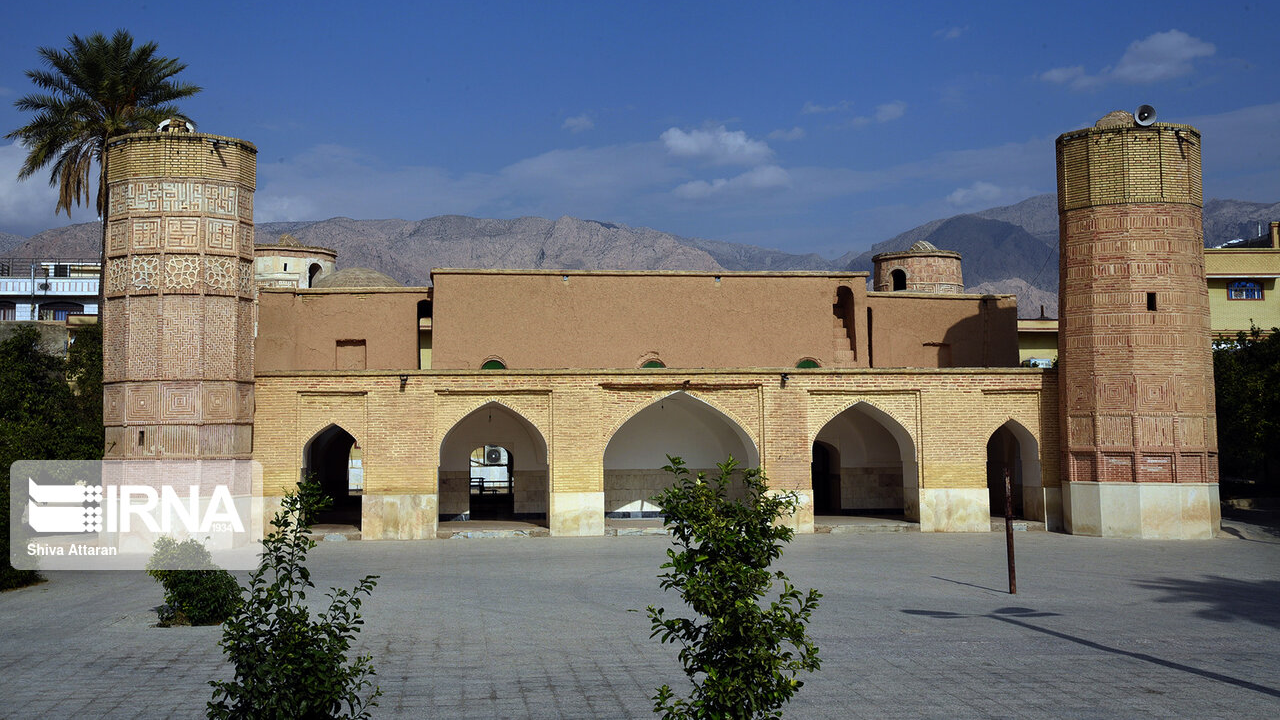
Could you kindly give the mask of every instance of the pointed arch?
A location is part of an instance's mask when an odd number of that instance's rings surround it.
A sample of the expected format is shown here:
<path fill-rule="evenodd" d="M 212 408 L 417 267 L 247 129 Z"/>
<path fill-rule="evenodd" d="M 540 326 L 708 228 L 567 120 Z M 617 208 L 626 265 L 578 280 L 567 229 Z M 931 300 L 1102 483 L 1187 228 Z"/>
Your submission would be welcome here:
<path fill-rule="evenodd" d="M 731 455 L 745 467 L 757 467 L 760 462 L 759 450 L 751 437 L 734 418 L 705 400 L 684 391 L 678 391 L 659 397 L 631 414 L 610 434 L 603 456 L 605 503 L 606 515 L 612 517 L 656 517 L 660 510 L 648 500 L 671 483 L 671 476 L 660 468 L 668 464 L 667 455 L 682 457 L 692 472 L 715 470 L 716 465 Z"/>
<path fill-rule="evenodd" d="M 303 445 L 301 479 L 313 479 L 318 482 L 322 491 L 330 500 L 330 506 L 315 518 L 316 524 L 362 525 L 363 465 L 363 452 L 356 437 L 340 425 L 330 422 L 312 435 Z"/>
<path fill-rule="evenodd" d="M 915 440 L 905 426 L 883 409 L 865 400 L 857 400 L 832 416 L 814 434 L 811 444 L 835 450 L 839 465 L 829 470 L 838 484 L 839 503 L 833 510 L 841 514 L 902 514 L 909 519 L 919 519 L 919 466 Z M 814 461 L 816 466 L 820 460 L 815 452 Z"/>
<path fill-rule="evenodd" d="M 669 399 L 675 396 L 682 396 L 706 406 L 717 414 L 724 417 L 744 439 L 744 443 L 754 451 L 760 446 L 752 425 L 745 422 L 733 412 L 695 391 L 675 390 L 655 396 L 647 403 L 629 409 L 609 430 L 605 440 L 605 452 L 608 445 L 624 425 L 637 415 L 656 405 L 660 406 Z M 753 455 L 754 460 L 750 467 L 757 467 L 760 463 L 759 454 L 757 450 Z M 746 459 L 735 457 L 745 465 Z"/>
<path fill-rule="evenodd" d="M 1025 425 L 1011 416 L 987 433 L 987 476 L 992 515 L 1004 515 L 1004 489 L 1003 472 L 1006 467 L 1010 470 L 1015 516 L 1045 521 L 1043 503 L 1034 500 L 1043 484 L 1038 439 Z"/>
<path fill-rule="evenodd" d="M 439 503 L 441 520 L 467 520 L 483 516 L 493 519 L 546 520 L 549 504 L 549 481 L 548 446 L 542 431 L 520 411 L 497 399 L 488 399 L 464 414 L 441 437 L 439 449 Z M 491 494 L 485 471 L 478 473 L 472 459 L 479 448 L 482 452 L 499 449 L 509 481 L 507 486 Z M 493 464 L 481 463 L 487 468 Z"/>

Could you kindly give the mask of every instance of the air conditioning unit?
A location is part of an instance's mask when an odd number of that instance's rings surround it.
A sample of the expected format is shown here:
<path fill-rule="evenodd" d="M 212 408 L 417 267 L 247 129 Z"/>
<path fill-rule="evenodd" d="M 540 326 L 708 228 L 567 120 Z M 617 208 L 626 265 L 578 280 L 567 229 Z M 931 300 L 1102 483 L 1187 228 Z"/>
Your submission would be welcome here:
<path fill-rule="evenodd" d="M 485 463 L 488 465 L 500 465 L 504 464 L 503 453 L 502 448 L 490 446 L 485 449 Z"/>

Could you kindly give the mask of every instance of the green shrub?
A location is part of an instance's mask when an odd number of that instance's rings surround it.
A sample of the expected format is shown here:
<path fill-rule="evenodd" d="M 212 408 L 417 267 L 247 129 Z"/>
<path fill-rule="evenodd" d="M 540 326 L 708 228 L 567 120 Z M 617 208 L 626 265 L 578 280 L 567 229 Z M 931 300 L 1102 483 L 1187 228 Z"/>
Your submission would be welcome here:
<path fill-rule="evenodd" d="M 367 718 L 381 693 L 370 678 L 375 674 L 370 655 L 349 658 L 347 654 L 363 622 L 359 614 L 361 595 L 370 595 L 377 576 L 367 576 L 352 590 L 330 589 L 328 608 L 313 620 L 305 603 L 307 589 L 314 587 L 304 560 L 316 543 L 307 535 L 311 525 L 304 518 L 314 517 L 327 501 L 316 482 L 309 481 L 284 498 L 282 510 L 272 520 L 276 529 L 265 537 L 262 563 L 250 578 L 245 602 L 225 624 L 221 645 L 235 671 L 231 681 L 211 681 L 214 691 L 207 708 L 209 718 Z"/>
<path fill-rule="evenodd" d="M 164 589 L 164 605 L 157 609 L 161 626 L 219 624 L 228 618 L 241 603 L 241 589 L 231 574 L 215 566 L 209 553 L 202 543 L 192 538 L 179 542 L 169 536 L 162 536 L 154 543 L 155 550 L 147 565 L 147 574 L 161 583 Z M 189 569 L 167 569 L 178 567 Z"/>
<path fill-rule="evenodd" d="M 671 548 L 659 582 L 663 590 L 675 589 L 696 616 L 667 618 L 664 608 L 648 607 L 652 635 L 664 643 L 681 643 L 679 657 L 693 688 L 689 699 L 678 698 L 667 684 L 657 689 L 653 709 L 667 720 L 690 718 L 778 718 L 782 707 L 804 684 L 795 677 L 801 671 L 813 672 L 819 668 L 818 648 L 804 631 L 822 595 L 811 589 L 803 596 L 781 572 L 768 569 L 793 535 L 793 529 L 777 524 L 782 517 L 793 514 L 798 504 L 794 493 L 768 494 L 765 476 L 757 469 L 736 470 L 737 462 L 731 457 L 719 466 L 719 476 L 708 480 L 702 472 L 692 479 L 681 458 L 668 456 L 670 464 L 663 469 L 675 475 L 674 484 L 652 500 L 661 507 L 679 552 Z M 739 474 L 746 491 L 743 500 L 729 500 L 726 486 Z M 783 584 L 780 594 L 764 608 L 759 601 L 772 591 L 775 579 Z"/>

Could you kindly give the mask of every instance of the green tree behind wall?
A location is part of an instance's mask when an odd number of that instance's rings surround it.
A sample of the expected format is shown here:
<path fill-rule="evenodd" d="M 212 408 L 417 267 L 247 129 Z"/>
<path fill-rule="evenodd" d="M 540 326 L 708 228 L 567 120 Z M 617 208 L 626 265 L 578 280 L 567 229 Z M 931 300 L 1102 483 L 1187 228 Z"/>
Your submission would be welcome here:
<path fill-rule="evenodd" d="M 0 501 L 0 543 L 3 559 L 0 569 L 0 588 L 18 587 L 36 581 L 36 572 L 15 570 L 9 563 L 9 467 L 17 460 L 101 459 L 103 450 L 101 333 L 97 325 L 80 329 L 65 358 L 47 350 L 36 324 L 22 324 L 0 342 L 0 466 L 4 471 Z"/>
<path fill-rule="evenodd" d="M 1276 470 L 1280 462 L 1280 329 L 1276 328 L 1264 335 L 1259 328 L 1253 327 L 1249 333 L 1239 333 L 1234 342 L 1219 343 L 1213 350 L 1220 467 L 1223 474 L 1253 479 L 1272 492 L 1280 489 L 1280 473 Z"/>

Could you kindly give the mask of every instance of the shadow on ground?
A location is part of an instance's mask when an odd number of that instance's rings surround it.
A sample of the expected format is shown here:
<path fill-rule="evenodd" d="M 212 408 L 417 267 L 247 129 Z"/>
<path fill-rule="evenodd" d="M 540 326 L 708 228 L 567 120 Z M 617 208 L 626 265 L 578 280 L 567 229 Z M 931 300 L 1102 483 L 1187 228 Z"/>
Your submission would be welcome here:
<path fill-rule="evenodd" d="M 1155 602 L 1166 603 L 1197 603 L 1205 606 L 1195 611 L 1196 616 L 1206 619 L 1223 622 L 1245 620 L 1280 629 L 1280 581 L 1271 580 L 1249 581 L 1208 574 L 1200 580 L 1173 578 L 1162 578 L 1134 581 L 1139 587 L 1163 593 Z"/>

